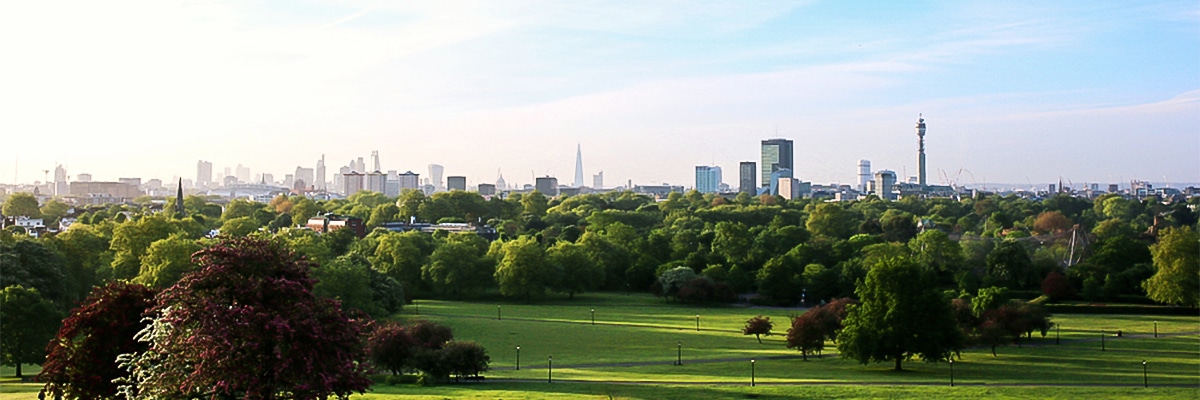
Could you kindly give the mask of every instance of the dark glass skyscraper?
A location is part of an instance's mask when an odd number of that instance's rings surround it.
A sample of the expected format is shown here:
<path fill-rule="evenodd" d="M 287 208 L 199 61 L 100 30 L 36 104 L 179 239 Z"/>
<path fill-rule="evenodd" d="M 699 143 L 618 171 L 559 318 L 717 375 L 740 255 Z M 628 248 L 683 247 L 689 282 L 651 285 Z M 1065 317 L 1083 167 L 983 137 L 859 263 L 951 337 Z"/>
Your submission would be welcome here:
<path fill-rule="evenodd" d="M 739 192 L 744 192 L 752 196 L 757 195 L 757 186 L 755 183 L 755 176 L 757 172 L 757 166 L 755 162 L 751 161 L 745 161 L 740 163 L 739 168 Z"/>
<path fill-rule="evenodd" d="M 786 139 L 769 139 L 761 141 L 761 153 L 762 157 L 761 170 L 761 186 L 766 187 L 770 186 L 771 174 L 782 169 L 794 170 L 793 165 L 793 141 Z"/>

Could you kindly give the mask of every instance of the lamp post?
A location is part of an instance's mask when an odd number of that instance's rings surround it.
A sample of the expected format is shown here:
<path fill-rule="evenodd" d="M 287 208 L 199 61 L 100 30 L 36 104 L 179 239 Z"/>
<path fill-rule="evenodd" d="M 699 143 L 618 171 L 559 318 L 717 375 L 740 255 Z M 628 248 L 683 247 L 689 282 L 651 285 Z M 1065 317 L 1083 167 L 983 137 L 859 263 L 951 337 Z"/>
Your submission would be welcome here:
<path fill-rule="evenodd" d="M 750 360 L 752 373 L 751 380 L 751 387 L 756 386 L 755 379 L 755 359 Z"/>
<path fill-rule="evenodd" d="M 700 315 L 698 314 L 697 313 L 695 318 L 696 322 L 696 331 L 699 331 L 700 329 Z"/>
<path fill-rule="evenodd" d="M 553 366 L 552 360 L 552 356 L 548 356 L 548 383 L 552 383 L 552 364 Z"/>
<path fill-rule="evenodd" d="M 1056 338 L 1056 344 L 1060 344 L 1060 324 L 1056 323 L 1055 322 Z"/>
<path fill-rule="evenodd" d="M 419 315 L 419 305 L 418 300 L 414 299 L 413 302 L 414 307 L 416 316 L 417 315 Z"/>
<path fill-rule="evenodd" d="M 1154 321 L 1154 338 L 1157 338 L 1158 336 L 1157 321 Z"/>
<path fill-rule="evenodd" d="M 497 320 L 502 320 L 501 310 L 501 306 L 498 305 L 497 308 Z"/>
<path fill-rule="evenodd" d="M 1148 383 L 1147 366 L 1147 362 L 1146 360 L 1142 360 L 1143 372 L 1144 384 L 1144 388 L 1148 388 Z"/>
<path fill-rule="evenodd" d="M 681 352 L 681 341 L 677 341 L 677 361 L 676 365 L 682 365 Z"/>
<path fill-rule="evenodd" d="M 595 309 L 593 308 L 589 311 L 591 311 L 591 323 L 594 327 L 595 323 Z"/>
<path fill-rule="evenodd" d="M 515 369 L 520 371 L 520 351 L 521 347 L 519 345 L 515 347 L 516 351 L 516 365 Z"/>
<path fill-rule="evenodd" d="M 1101 330 L 1101 335 L 1102 351 L 1106 351 L 1105 338 L 1105 334 L 1103 330 Z"/>
<path fill-rule="evenodd" d="M 954 388 L 954 361 L 952 357 L 949 361 L 950 367 L 950 386 Z"/>

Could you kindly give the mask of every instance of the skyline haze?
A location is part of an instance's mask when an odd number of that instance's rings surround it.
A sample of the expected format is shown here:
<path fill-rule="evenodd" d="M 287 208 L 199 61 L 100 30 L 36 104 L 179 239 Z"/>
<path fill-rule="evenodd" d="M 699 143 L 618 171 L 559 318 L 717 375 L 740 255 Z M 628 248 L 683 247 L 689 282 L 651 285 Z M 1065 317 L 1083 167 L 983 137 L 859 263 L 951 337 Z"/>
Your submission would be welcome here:
<path fill-rule="evenodd" d="M 468 184 L 496 182 L 498 169 L 510 184 L 533 184 L 532 176 L 573 177 L 579 147 L 588 159 L 584 177 L 603 171 L 613 183 L 693 185 L 696 165 L 714 165 L 733 172 L 742 161 L 760 161 L 760 141 L 780 137 L 795 141 L 794 177 L 816 183 L 856 184 L 858 159 L 868 159 L 876 170 L 893 170 L 901 181 L 917 174 L 915 124 L 920 113 L 927 122 L 926 151 L 929 184 L 1039 183 L 1066 180 L 1076 183 L 1200 182 L 1200 5 L 1193 1 L 965 4 L 957 2 L 890 2 L 640 3 L 623 7 L 589 3 L 525 2 L 380 5 L 375 3 L 45 2 L 0 4 L 0 49 L 9 61 L 0 65 L 0 131 L 7 140 L 0 167 L 1 183 L 41 181 L 59 162 L 71 176 L 90 172 L 94 180 L 195 178 L 198 159 L 213 162 L 214 172 L 239 165 L 280 178 L 298 167 L 313 168 L 323 153 L 330 171 L 378 149 L 384 170 L 423 171 L 428 164 L 444 165 L 446 175 L 467 176 Z"/>

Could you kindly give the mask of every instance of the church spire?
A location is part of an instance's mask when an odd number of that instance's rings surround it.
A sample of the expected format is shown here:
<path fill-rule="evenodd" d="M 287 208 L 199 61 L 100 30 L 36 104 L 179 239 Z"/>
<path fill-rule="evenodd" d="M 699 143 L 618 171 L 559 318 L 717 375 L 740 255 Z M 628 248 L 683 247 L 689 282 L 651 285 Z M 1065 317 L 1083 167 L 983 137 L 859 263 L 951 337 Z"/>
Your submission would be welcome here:
<path fill-rule="evenodd" d="M 184 198 L 182 186 L 182 178 L 179 178 L 177 189 L 177 194 L 175 206 L 175 211 L 181 216 L 185 215 L 184 206 Z"/>

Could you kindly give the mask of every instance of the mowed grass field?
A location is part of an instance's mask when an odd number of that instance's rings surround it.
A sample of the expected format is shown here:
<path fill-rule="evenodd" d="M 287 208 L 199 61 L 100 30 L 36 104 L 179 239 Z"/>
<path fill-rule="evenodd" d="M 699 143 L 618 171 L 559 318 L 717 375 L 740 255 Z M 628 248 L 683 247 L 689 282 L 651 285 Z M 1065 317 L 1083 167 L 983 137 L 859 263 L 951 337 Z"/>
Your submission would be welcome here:
<path fill-rule="evenodd" d="M 674 304 L 642 294 L 583 294 L 572 300 L 556 300 L 534 304 L 421 300 L 393 318 L 402 321 L 427 318 L 453 327 L 456 339 L 480 342 L 493 360 L 485 383 L 445 384 L 429 387 L 377 384 L 370 393 L 352 398 L 637 398 L 902 398 L 925 397 L 1053 398 L 1057 397 L 1114 398 L 1200 398 L 1200 316 L 1188 317 L 1117 315 L 1055 315 L 1052 319 L 1062 327 L 1043 338 L 1035 332 L 1033 340 L 998 348 L 995 358 L 987 348 L 970 348 L 953 364 L 955 387 L 950 387 L 950 364 L 907 361 L 904 372 L 891 371 L 891 364 L 863 364 L 837 357 L 835 344 L 829 342 L 824 357 L 801 360 L 797 351 L 787 349 L 784 340 L 791 316 L 804 312 L 800 309 L 730 307 L 704 308 Z M 758 315 L 771 316 L 776 335 L 763 337 L 763 344 L 739 332 L 746 319 Z M 14 383 L 11 368 L 5 368 L 0 399 L 36 398 L 36 385 Z M 1143 360 L 1147 361 L 1145 371 L 1151 388 L 1143 388 Z M 1156 320 L 1160 338 L 1152 337 Z M 36 367 L 26 366 L 26 374 L 36 373 Z M 521 369 L 516 369 L 518 345 Z M 752 360 L 755 386 L 751 388 Z"/>

